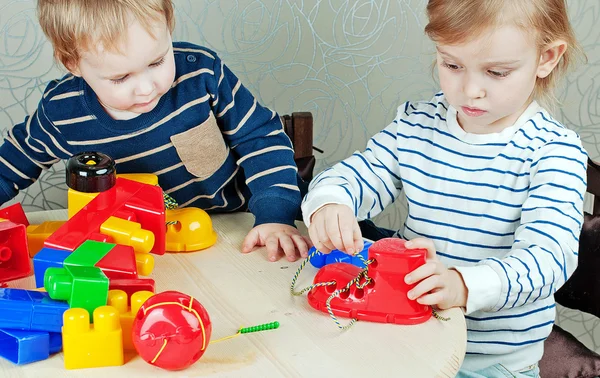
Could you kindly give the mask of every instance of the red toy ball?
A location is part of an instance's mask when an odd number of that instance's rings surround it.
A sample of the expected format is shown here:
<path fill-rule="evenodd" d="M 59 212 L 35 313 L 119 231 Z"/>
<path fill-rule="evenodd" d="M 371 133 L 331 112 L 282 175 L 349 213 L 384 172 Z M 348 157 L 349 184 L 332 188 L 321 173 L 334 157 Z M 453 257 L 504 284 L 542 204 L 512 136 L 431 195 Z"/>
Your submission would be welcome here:
<path fill-rule="evenodd" d="M 139 310 L 134 320 L 132 332 L 133 343 L 138 353 L 146 362 L 167 370 L 182 370 L 196 362 L 204 353 L 210 341 L 211 329 L 210 317 L 204 307 L 195 299 L 186 294 L 175 291 L 166 291 L 150 297 Z"/>

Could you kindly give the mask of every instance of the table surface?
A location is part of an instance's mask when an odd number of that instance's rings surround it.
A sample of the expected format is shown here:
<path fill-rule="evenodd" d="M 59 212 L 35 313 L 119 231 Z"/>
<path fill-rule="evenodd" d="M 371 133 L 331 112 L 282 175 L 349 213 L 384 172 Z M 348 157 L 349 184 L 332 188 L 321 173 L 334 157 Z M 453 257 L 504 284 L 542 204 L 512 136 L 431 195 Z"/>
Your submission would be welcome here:
<path fill-rule="evenodd" d="M 29 377 L 103 377 L 173 376 L 268 377 L 280 376 L 293 377 L 343 376 L 451 377 L 455 376 L 463 360 L 466 348 L 466 330 L 464 316 L 460 309 L 441 311 L 440 316 L 449 317 L 450 321 L 442 321 L 432 318 L 423 324 L 407 326 L 359 321 L 348 330 L 340 331 L 329 315 L 315 310 L 307 302 L 306 295 L 293 298 L 288 288 L 301 261 L 291 263 L 285 260 L 270 263 L 266 258 L 264 247 L 249 254 L 241 254 L 240 247 L 244 237 L 253 224 L 253 217 L 248 212 L 212 216 L 213 226 L 218 234 L 217 243 L 210 248 L 197 252 L 155 256 L 155 268 L 151 277 L 155 279 L 157 292 L 175 290 L 188 294 L 199 300 L 209 313 L 213 328 L 211 340 L 234 334 L 240 327 L 279 321 L 281 326 L 276 330 L 247 334 L 222 342 L 211 344 L 198 362 L 187 369 L 179 372 L 168 372 L 150 365 L 137 356 L 130 358 L 124 366 L 77 370 L 64 370 L 62 352 L 46 360 L 18 367 L 0 358 L 0 376 L 6 378 Z M 46 220 L 66 220 L 66 209 L 27 214 L 31 224 L 38 224 Z M 311 283 L 317 269 L 307 264 L 300 277 L 296 288 L 303 288 Z M 34 288 L 33 276 L 21 280 L 10 282 L 8 287 Z M 306 227 L 299 223 L 298 228 L 306 235 Z"/>

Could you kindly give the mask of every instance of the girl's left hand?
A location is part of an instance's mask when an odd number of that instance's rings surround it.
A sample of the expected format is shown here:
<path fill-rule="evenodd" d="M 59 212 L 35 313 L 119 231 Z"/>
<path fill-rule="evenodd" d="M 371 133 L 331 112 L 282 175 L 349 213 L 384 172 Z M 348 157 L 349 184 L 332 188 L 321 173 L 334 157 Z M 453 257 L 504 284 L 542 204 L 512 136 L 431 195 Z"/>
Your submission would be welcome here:
<path fill-rule="evenodd" d="M 421 248 L 427 250 L 427 256 L 426 263 L 405 276 L 405 283 L 410 284 L 418 283 L 408 293 L 409 299 L 414 299 L 421 304 L 434 306 L 440 309 L 446 309 L 454 307 L 466 307 L 468 291 L 459 272 L 453 269 L 448 269 L 439 259 L 436 254 L 434 243 L 430 239 L 422 238 L 416 238 L 405 243 L 406 248 L 411 249 L 417 249 Z"/>

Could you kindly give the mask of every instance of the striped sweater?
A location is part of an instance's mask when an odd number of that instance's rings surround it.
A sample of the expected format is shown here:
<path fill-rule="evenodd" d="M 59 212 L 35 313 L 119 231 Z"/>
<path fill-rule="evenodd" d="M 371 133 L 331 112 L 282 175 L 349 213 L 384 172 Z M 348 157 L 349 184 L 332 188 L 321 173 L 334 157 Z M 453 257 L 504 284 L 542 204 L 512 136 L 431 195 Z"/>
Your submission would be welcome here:
<path fill-rule="evenodd" d="M 171 89 L 163 95 L 154 109 L 131 120 L 114 120 L 104 110 L 92 89 L 80 78 L 69 74 L 49 84 L 36 110 L 21 123 L 12 128 L 0 149 L 0 203 L 6 202 L 37 179 L 41 172 L 61 160 L 83 151 L 103 152 L 116 160 L 117 173 L 153 173 L 158 175 L 159 185 L 182 206 L 194 206 L 211 212 L 244 210 L 249 209 L 255 216 L 255 224 L 278 223 L 293 225 L 299 210 L 301 198 L 297 183 L 297 170 L 290 141 L 277 114 L 261 105 L 212 51 L 189 43 L 175 42 L 174 47 L 176 75 Z"/>
<path fill-rule="evenodd" d="M 554 293 L 576 269 L 579 238 L 583 217 L 583 199 L 586 188 L 587 155 L 577 135 L 560 124 L 534 101 L 515 124 L 499 133 L 480 135 L 466 133 L 457 123 L 457 113 L 440 93 L 429 102 L 406 103 L 400 107 L 393 123 L 372 138 L 363 153 L 358 152 L 315 177 L 302 204 L 305 223 L 309 224 L 310 215 L 327 202 L 350 206 L 359 220 L 374 217 L 395 200 L 403 188 L 408 202 L 408 215 L 404 228 L 396 233 L 403 238 L 427 237 L 434 241 L 439 258 L 449 267 L 454 267 L 461 273 L 468 290 L 466 313 L 468 343 L 464 369 L 475 370 L 500 362 L 511 370 L 518 370 L 537 362 L 543 354 L 543 342 L 550 332 L 555 318 Z"/>

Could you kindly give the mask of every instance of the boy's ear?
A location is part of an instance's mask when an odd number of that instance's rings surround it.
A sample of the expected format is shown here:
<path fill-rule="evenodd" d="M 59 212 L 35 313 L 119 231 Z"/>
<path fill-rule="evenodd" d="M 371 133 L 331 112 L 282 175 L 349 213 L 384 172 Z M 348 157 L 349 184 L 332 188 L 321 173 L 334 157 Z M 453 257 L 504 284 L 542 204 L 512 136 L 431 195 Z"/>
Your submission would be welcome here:
<path fill-rule="evenodd" d="M 567 46 L 567 42 L 562 40 L 557 40 L 545 46 L 541 54 L 539 63 L 537 71 L 537 76 L 540 78 L 544 78 L 548 76 L 560 61 L 566 50 Z"/>
<path fill-rule="evenodd" d="M 80 77 L 81 77 L 81 73 L 79 67 L 79 65 L 73 62 L 64 62 L 63 64 L 68 71 L 75 76 Z"/>

